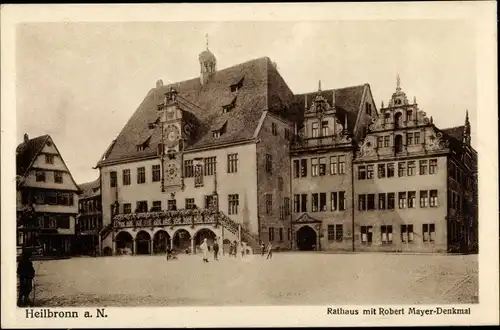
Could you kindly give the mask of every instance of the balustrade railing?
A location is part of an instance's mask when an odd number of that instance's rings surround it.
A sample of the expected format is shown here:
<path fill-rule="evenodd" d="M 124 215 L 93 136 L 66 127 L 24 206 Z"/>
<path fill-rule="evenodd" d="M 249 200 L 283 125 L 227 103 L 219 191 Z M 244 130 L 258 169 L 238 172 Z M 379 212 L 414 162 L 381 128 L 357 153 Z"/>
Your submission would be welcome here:
<path fill-rule="evenodd" d="M 191 210 L 164 211 L 152 212 L 137 213 L 125 214 L 118 214 L 113 219 L 113 225 L 115 228 L 134 227 L 172 226 L 181 225 L 210 224 L 216 223 L 218 213 L 213 211 L 202 209 L 204 210 L 195 209 Z"/>

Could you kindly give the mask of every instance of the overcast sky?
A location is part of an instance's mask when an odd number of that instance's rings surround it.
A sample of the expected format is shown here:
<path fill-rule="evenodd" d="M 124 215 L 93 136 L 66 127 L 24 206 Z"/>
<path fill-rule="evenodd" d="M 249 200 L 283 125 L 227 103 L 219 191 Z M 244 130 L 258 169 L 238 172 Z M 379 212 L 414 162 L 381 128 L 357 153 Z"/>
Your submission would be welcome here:
<path fill-rule="evenodd" d="M 463 21 L 413 20 L 409 21 L 321 22 L 148 23 L 49 23 L 20 25 L 16 34 L 17 138 L 20 143 L 25 132 L 31 137 L 47 134 L 51 135 L 78 184 L 98 178 L 98 171 L 91 169 L 159 78 L 166 84 L 195 77 L 199 74 L 198 54 L 205 49 L 205 34 L 209 33 L 209 48 L 216 55 L 219 69 L 266 55 L 277 63 L 279 71 L 294 93 L 316 91 L 320 79 L 324 89 L 369 83 L 378 107 L 383 99 L 385 105 L 396 88 L 396 74 L 400 75 L 402 88 L 411 101 L 415 95 L 420 108 L 433 117 L 435 123 L 442 128 L 464 124 L 465 109 L 469 110 L 474 146 L 476 129 L 476 86 L 475 29 Z"/>

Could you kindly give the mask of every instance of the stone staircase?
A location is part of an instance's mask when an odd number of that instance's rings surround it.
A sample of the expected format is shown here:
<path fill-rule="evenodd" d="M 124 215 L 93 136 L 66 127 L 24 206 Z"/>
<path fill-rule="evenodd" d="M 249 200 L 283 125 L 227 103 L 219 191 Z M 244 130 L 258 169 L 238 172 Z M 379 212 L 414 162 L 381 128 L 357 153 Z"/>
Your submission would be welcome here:
<path fill-rule="evenodd" d="M 260 247 L 260 243 L 258 237 L 242 226 L 241 227 L 241 240 L 253 249 L 254 253 L 257 252 Z M 219 212 L 219 222 L 224 228 L 228 230 L 232 233 L 238 238 L 239 225 L 228 216 L 222 212 Z"/>

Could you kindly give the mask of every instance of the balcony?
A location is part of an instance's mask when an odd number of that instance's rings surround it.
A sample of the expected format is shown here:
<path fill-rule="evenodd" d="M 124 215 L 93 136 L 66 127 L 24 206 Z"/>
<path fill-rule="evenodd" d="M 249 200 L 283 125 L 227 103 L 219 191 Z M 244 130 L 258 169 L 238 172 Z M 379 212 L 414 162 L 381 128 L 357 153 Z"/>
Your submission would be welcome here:
<path fill-rule="evenodd" d="M 181 209 L 183 210 L 169 211 L 166 210 L 154 212 L 148 212 L 125 214 L 118 214 L 113 219 L 113 228 L 145 227 L 164 226 L 178 226 L 185 225 L 206 224 L 218 224 L 219 212 L 205 209 Z"/>

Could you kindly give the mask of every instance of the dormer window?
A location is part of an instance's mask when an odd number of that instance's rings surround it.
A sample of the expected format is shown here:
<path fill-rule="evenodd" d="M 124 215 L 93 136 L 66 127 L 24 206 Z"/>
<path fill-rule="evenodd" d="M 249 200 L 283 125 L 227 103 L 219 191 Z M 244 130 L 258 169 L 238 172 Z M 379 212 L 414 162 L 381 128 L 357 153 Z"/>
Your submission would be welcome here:
<path fill-rule="evenodd" d="M 235 107 L 236 96 L 234 99 L 233 97 L 229 103 L 222 106 L 223 112 L 224 113 L 228 113 L 232 111 Z"/>
<path fill-rule="evenodd" d="M 221 134 L 222 133 L 218 130 L 214 131 L 213 132 L 213 138 L 219 138 Z"/>
<path fill-rule="evenodd" d="M 371 103 L 367 102 L 365 104 L 365 110 L 367 115 L 371 116 L 372 114 L 372 112 Z"/>
<path fill-rule="evenodd" d="M 243 77 L 239 77 L 233 84 L 231 84 L 230 88 L 233 93 L 237 92 L 242 88 L 243 84 Z"/>
<path fill-rule="evenodd" d="M 226 131 L 226 129 L 227 121 L 223 121 L 225 122 L 219 123 L 219 125 L 216 125 L 212 131 L 212 134 L 213 138 L 218 138 L 223 135 Z"/>
<path fill-rule="evenodd" d="M 151 129 L 155 129 L 158 125 L 160 120 L 159 116 L 158 118 L 155 118 L 157 119 L 153 122 L 148 123 L 148 128 Z"/>
<path fill-rule="evenodd" d="M 146 150 L 149 146 L 149 144 L 151 137 L 148 137 L 142 144 L 138 145 L 137 146 L 137 151 L 142 151 Z"/>

